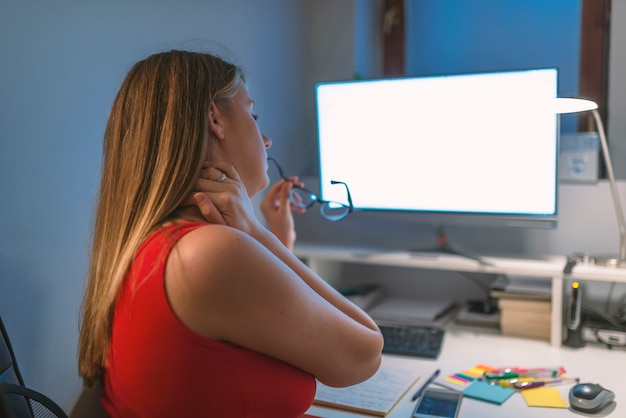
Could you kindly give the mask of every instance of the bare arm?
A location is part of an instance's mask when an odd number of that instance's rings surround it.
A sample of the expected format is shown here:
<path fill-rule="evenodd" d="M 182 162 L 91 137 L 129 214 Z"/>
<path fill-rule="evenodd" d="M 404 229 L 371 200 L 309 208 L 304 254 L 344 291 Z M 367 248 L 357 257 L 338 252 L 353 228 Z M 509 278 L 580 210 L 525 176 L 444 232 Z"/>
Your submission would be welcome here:
<path fill-rule="evenodd" d="M 261 233 L 254 237 L 284 263 L 298 276 L 316 292 L 347 315 L 367 327 L 378 332 L 378 328 L 374 321 L 364 312 L 352 303 L 333 288 L 325 281 L 318 276 L 290 251 L 283 246 L 269 233 Z"/>
<path fill-rule="evenodd" d="M 168 261 L 166 273 L 166 287 L 172 308 L 180 319 L 191 329 L 208 338 L 226 341 L 275 357 L 310 373 L 324 383 L 333 386 L 347 386 L 363 381 L 376 372 L 381 360 L 382 338 L 374 322 L 363 312 L 340 295 L 302 264 L 271 235 L 264 244 L 239 231 L 220 225 L 209 225 L 190 232 L 177 243 Z M 287 264 L 264 245 L 276 246 L 280 255 L 284 251 Z"/>

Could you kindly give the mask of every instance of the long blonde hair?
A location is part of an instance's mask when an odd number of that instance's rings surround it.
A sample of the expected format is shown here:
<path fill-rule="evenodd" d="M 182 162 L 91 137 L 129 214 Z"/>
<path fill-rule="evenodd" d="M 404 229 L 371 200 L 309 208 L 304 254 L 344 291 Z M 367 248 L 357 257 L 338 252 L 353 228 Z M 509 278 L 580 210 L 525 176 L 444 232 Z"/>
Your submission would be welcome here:
<path fill-rule="evenodd" d="M 79 348 L 79 373 L 89 387 L 99 381 L 107 360 L 114 308 L 122 283 L 137 250 L 148 235 L 173 216 L 177 208 L 190 194 L 207 152 L 209 110 L 211 103 L 226 110 L 243 82 L 242 71 L 236 66 L 213 55 L 184 51 L 170 51 L 153 55 L 135 64 L 126 77 L 113 104 L 104 138 L 103 161 L 100 187 L 96 210 L 87 286 L 83 301 Z"/>

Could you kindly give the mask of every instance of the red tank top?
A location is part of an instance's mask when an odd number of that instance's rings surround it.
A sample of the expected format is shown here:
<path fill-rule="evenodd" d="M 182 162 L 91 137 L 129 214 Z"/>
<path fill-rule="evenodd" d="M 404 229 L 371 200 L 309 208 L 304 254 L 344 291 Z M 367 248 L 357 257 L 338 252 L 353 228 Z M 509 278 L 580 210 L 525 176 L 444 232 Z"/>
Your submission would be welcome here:
<path fill-rule="evenodd" d="M 165 227 L 152 234 L 141 246 L 126 278 L 115 306 L 108 362 L 104 375 L 102 403 L 110 417 L 130 418 L 135 417 L 157 418 L 188 417 L 252 417 L 283 418 L 300 416 L 311 406 L 315 392 L 315 380 L 313 376 L 284 362 L 232 344 L 214 341 L 196 334 L 179 321 L 170 308 L 165 292 L 164 277 L 166 260 L 175 242 L 187 233 L 206 224 L 198 223 L 182 223 Z"/>

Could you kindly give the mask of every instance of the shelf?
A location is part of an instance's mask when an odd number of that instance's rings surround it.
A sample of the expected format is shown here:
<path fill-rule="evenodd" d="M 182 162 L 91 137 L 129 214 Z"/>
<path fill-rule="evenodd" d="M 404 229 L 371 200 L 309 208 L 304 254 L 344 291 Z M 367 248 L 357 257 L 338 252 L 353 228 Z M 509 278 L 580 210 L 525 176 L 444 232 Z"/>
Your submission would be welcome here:
<path fill-rule="evenodd" d="M 458 255 L 439 253 L 429 253 L 402 251 L 392 251 L 369 248 L 347 247 L 303 244 L 296 246 L 294 253 L 300 257 L 308 259 L 312 258 L 329 262 L 351 262 L 355 263 L 394 266 L 453 271 L 464 271 L 499 274 L 515 274 L 542 277 L 552 277 L 556 275 L 561 275 L 566 260 L 565 256 L 557 256 L 544 259 L 525 259 L 486 257 L 481 258 L 488 264 L 482 264 L 475 260 Z"/>
<path fill-rule="evenodd" d="M 331 284 L 335 284 L 341 279 L 341 263 L 352 263 L 449 271 L 517 275 L 537 277 L 550 277 L 552 281 L 551 345 L 560 346 L 562 342 L 563 318 L 563 279 L 618 282 L 626 283 L 626 269 L 619 269 L 586 264 L 577 264 L 571 274 L 566 276 L 562 273 L 566 262 L 566 256 L 551 256 L 544 259 L 526 259 L 495 257 L 481 257 L 484 263 L 458 255 L 437 253 L 415 253 L 407 251 L 393 251 L 380 249 L 312 244 L 298 244 L 293 251 L 297 256 L 307 261 L 309 267 Z"/>

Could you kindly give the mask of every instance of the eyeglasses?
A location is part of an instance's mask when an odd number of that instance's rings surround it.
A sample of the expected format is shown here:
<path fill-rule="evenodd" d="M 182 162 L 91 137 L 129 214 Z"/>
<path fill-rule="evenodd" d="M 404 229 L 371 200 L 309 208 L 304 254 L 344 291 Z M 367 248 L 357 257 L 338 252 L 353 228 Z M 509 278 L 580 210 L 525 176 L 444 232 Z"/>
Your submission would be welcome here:
<path fill-rule="evenodd" d="M 333 185 L 340 184 L 346 188 L 347 205 L 339 202 L 322 200 L 316 193 L 294 184 L 290 192 L 289 201 L 294 207 L 302 209 L 307 209 L 318 203 L 320 204 L 320 214 L 326 219 L 330 221 L 339 221 L 345 218 L 354 211 L 351 195 L 348 186 L 345 182 L 332 180 L 329 182 Z M 282 167 L 274 157 L 267 157 L 268 161 L 274 162 L 280 176 L 283 180 L 291 182 L 289 178 Z"/>

